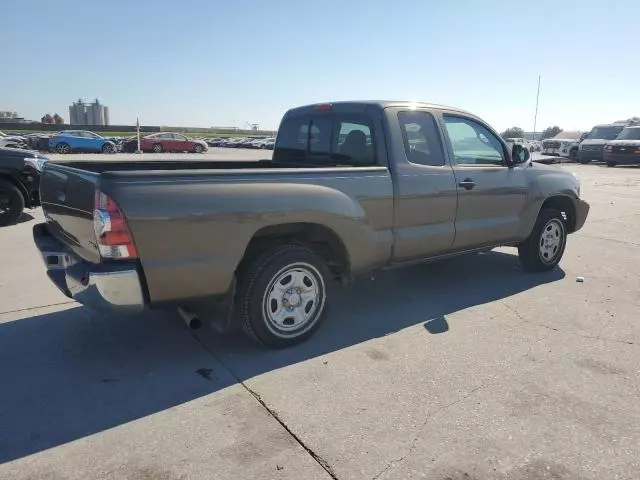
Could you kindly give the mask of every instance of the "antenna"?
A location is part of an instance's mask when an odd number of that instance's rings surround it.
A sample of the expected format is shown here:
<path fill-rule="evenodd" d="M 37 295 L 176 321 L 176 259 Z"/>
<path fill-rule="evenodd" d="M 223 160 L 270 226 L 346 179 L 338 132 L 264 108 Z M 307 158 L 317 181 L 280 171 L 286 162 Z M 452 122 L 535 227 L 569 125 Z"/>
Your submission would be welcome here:
<path fill-rule="evenodd" d="M 535 140 L 537 121 L 538 107 L 539 101 L 540 85 L 541 79 L 541 75 L 539 75 L 538 82 L 537 92 L 536 103 L 534 120 L 533 133 L 533 140 Z"/>

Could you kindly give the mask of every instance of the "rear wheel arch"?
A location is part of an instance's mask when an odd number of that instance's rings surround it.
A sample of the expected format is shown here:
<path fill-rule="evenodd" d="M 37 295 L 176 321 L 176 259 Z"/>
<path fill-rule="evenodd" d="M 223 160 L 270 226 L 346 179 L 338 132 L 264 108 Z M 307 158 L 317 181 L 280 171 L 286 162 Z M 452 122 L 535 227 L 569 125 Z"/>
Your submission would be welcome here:
<path fill-rule="evenodd" d="M 295 243 L 309 247 L 325 259 L 332 273 L 337 277 L 348 276 L 351 269 L 349 252 L 339 235 L 332 229 L 322 224 L 297 222 L 292 223 L 273 225 L 264 227 L 255 232 L 248 244 L 238 268 L 239 273 L 243 272 L 251 263 L 263 253 L 273 247 L 286 243 Z"/>

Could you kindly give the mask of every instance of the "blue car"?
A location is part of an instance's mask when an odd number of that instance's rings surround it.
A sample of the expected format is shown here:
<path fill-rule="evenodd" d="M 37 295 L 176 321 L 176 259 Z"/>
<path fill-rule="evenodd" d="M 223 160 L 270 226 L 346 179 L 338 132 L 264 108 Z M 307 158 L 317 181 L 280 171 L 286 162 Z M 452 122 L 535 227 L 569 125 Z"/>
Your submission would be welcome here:
<path fill-rule="evenodd" d="M 90 131 L 76 130 L 67 130 L 60 132 L 49 139 L 49 149 L 61 154 L 76 152 L 113 153 L 116 151 L 114 142 L 106 139 Z"/>

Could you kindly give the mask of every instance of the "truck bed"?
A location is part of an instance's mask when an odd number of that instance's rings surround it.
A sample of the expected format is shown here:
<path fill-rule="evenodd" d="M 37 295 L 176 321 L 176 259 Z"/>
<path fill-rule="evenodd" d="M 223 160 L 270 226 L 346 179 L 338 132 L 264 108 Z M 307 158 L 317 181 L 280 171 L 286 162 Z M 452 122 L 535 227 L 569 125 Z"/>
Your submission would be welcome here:
<path fill-rule="evenodd" d="M 99 173 L 123 171 L 160 171 L 193 170 L 255 169 L 274 168 L 294 168 L 296 166 L 277 163 L 265 158 L 265 160 L 237 161 L 222 161 L 208 160 L 204 161 L 182 160 L 169 160 L 165 161 L 151 160 L 119 161 L 91 160 L 83 161 L 55 161 L 56 164 L 68 167 L 95 173 Z"/>

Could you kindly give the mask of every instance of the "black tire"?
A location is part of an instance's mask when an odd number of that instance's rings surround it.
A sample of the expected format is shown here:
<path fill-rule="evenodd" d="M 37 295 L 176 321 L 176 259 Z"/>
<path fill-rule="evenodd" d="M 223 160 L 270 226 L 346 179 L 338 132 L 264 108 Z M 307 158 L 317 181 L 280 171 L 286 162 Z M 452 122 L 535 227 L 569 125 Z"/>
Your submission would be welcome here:
<path fill-rule="evenodd" d="M 559 210 L 547 208 L 540 211 L 532 232 L 526 240 L 518 245 L 519 258 L 524 270 L 537 272 L 548 271 L 554 268 L 561 260 L 566 246 L 567 234 L 567 229 L 566 222 Z M 555 246 L 549 247 L 550 244 L 555 244 L 555 238 L 558 238 L 559 243 Z M 554 235 L 556 228 L 560 231 L 559 236 Z"/>
<path fill-rule="evenodd" d="M 21 215 L 25 206 L 25 200 L 20 190 L 11 182 L 4 180 L 0 180 L 0 226 L 5 226 L 15 223 Z"/>
<path fill-rule="evenodd" d="M 329 282 L 330 276 L 324 259 L 309 248 L 293 244 L 287 244 L 269 250 L 253 261 L 241 276 L 237 306 L 240 323 L 245 333 L 250 337 L 271 348 L 283 348 L 298 344 L 306 340 L 314 334 L 326 316 Z M 275 311 L 281 312 L 283 326 L 271 317 L 278 316 Z M 302 315 L 302 324 L 295 326 L 297 313 Z M 294 286 L 299 284 L 304 289 L 310 289 L 305 293 Z M 296 278 L 302 279 L 302 284 L 295 282 Z M 287 289 L 287 284 L 294 287 Z M 276 298 L 281 294 L 281 301 Z M 286 317 L 290 310 L 292 315 Z"/>
<path fill-rule="evenodd" d="M 606 163 L 607 167 L 615 167 L 616 165 L 616 163 L 611 161 L 607 161 Z"/>
<path fill-rule="evenodd" d="M 60 142 L 62 143 L 57 144 L 55 148 L 56 152 L 60 154 L 64 154 L 71 153 L 71 149 L 69 145 L 64 142 Z"/>
<path fill-rule="evenodd" d="M 194 153 L 202 153 L 203 149 L 202 145 L 196 144 L 194 147 Z"/>
<path fill-rule="evenodd" d="M 101 149 L 102 153 L 111 154 L 111 153 L 115 153 L 115 149 L 114 145 L 107 143 L 105 143 L 102 147 Z"/>
<path fill-rule="evenodd" d="M 575 148 L 570 150 L 570 155 L 569 155 L 571 159 L 575 160 L 577 158 L 578 150 L 579 149 Z"/>
<path fill-rule="evenodd" d="M 161 153 L 163 152 L 163 148 L 161 144 L 157 143 L 152 146 L 152 151 L 155 153 Z"/>

